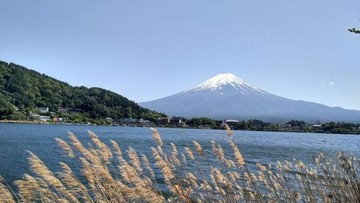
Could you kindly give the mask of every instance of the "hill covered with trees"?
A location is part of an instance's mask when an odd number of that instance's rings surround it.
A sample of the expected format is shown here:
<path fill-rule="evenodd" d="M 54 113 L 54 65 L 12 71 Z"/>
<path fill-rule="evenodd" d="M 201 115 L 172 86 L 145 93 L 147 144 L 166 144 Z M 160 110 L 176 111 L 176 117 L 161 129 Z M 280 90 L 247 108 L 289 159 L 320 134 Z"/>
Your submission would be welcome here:
<path fill-rule="evenodd" d="M 21 120 L 28 119 L 31 114 L 39 113 L 39 109 L 44 108 L 48 109 L 48 116 L 52 115 L 61 116 L 67 116 L 69 120 L 76 120 L 80 122 L 103 119 L 108 117 L 113 119 L 128 118 L 132 118 L 154 120 L 165 115 L 142 107 L 122 96 L 111 91 L 100 88 L 75 87 L 66 83 L 16 64 L 0 61 L 0 119 Z"/>

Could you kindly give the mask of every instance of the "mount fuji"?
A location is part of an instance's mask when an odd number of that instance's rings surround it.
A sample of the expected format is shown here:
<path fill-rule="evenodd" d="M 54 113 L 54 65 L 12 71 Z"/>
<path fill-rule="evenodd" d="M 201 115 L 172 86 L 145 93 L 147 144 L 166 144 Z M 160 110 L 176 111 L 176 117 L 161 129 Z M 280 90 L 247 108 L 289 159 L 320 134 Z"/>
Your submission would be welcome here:
<path fill-rule="evenodd" d="M 293 100 L 274 95 L 258 88 L 252 85 L 238 77 L 230 73 L 226 73 L 217 75 L 187 91 L 184 91 L 177 94 L 151 101 L 139 103 L 141 106 L 173 116 L 182 116 L 187 118 L 200 117 L 206 117 L 216 119 L 259 119 L 272 122 L 285 121 L 292 119 L 311 121 L 337 121 L 360 122 L 360 111 L 352 110 L 348 110 L 338 107 L 330 107 L 316 103 L 303 101 Z"/>

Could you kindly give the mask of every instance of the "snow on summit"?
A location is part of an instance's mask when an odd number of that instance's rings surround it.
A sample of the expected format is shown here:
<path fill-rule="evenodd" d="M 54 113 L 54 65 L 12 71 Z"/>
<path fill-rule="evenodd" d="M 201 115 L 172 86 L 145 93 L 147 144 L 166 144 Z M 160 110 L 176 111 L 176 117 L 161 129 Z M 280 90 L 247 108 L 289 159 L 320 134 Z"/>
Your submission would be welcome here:
<path fill-rule="evenodd" d="M 265 92 L 250 84 L 238 77 L 231 73 L 222 73 L 224 74 L 219 74 L 215 76 L 195 87 L 191 90 L 213 90 L 211 91 L 219 90 L 223 89 L 226 86 L 231 86 L 236 89 L 245 92 L 258 92 L 265 93 Z"/>

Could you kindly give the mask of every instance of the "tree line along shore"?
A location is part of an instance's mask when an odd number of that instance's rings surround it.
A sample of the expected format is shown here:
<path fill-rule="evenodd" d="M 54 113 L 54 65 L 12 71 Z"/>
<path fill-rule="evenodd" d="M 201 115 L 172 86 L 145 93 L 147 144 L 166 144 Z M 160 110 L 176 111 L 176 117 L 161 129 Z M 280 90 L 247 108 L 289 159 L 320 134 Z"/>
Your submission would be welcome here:
<path fill-rule="evenodd" d="M 148 127 L 157 127 L 180 128 L 207 129 L 223 129 L 225 124 L 229 126 L 232 130 L 255 131 L 284 132 L 318 133 L 335 134 L 360 134 L 360 123 L 332 122 L 326 122 L 322 123 L 318 122 L 314 123 L 308 123 L 304 121 L 294 120 L 282 123 L 275 123 L 265 122 L 261 120 L 253 119 L 240 121 L 234 120 L 216 120 L 204 117 L 187 119 L 182 117 L 162 117 L 155 120 L 135 119 L 129 118 L 114 120 L 116 119 L 102 119 L 78 121 L 68 120 L 60 121 L 55 119 L 51 119 L 47 121 L 43 121 L 31 119 L 23 120 L 0 120 L 0 123 L 27 124 L 51 124 L 74 125 L 91 125 L 114 126 Z M 94 121 L 96 122 L 89 122 Z"/>

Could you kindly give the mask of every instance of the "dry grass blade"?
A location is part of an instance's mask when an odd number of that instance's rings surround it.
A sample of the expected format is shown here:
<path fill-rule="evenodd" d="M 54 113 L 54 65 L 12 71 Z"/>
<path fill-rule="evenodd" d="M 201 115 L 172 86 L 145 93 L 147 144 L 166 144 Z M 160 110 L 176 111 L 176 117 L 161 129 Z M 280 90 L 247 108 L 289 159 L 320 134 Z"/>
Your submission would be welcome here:
<path fill-rule="evenodd" d="M 129 147 L 129 150 L 127 150 L 128 155 L 132 164 L 136 169 L 138 172 L 142 172 L 143 170 L 142 166 L 141 165 L 140 161 L 136 152 L 133 148 Z"/>
<path fill-rule="evenodd" d="M 122 154 L 121 149 L 117 143 L 115 141 L 111 140 L 110 141 L 115 151 L 115 153 L 117 156 L 122 158 Z"/>
<path fill-rule="evenodd" d="M 161 169 L 165 178 L 165 180 L 169 180 L 173 178 L 174 178 L 174 176 L 173 172 L 169 166 L 164 160 L 161 156 L 157 149 L 151 147 L 154 158 L 156 162 L 155 164 Z"/>
<path fill-rule="evenodd" d="M 92 141 L 96 146 L 99 150 L 104 160 L 105 159 L 108 163 L 109 161 L 109 159 L 113 156 L 111 151 L 107 145 L 100 141 L 100 140 L 96 134 L 91 131 L 88 131 L 88 133 Z"/>
<path fill-rule="evenodd" d="M 245 161 L 241 153 L 240 152 L 240 151 L 233 141 L 231 139 L 230 144 L 234 152 L 234 155 L 236 159 L 239 166 L 240 167 L 244 167 L 245 163 Z"/>
<path fill-rule="evenodd" d="M 40 177 L 47 181 L 48 183 L 49 184 L 53 186 L 58 188 L 63 186 L 60 180 L 55 177 L 55 176 L 47 167 L 36 155 L 29 151 L 28 150 L 29 156 L 29 162 L 31 170 Z"/>
<path fill-rule="evenodd" d="M 172 149 L 170 159 L 171 157 L 171 160 L 175 165 L 180 166 L 182 165 L 178 157 L 178 151 L 175 144 L 173 143 L 171 143 L 171 147 Z"/>
<path fill-rule="evenodd" d="M 1 202 L 8 203 L 14 203 L 16 202 L 13 196 L 10 187 L 9 189 L 6 183 L 2 183 L 3 179 L 1 175 L 0 177 L 0 194 Z"/>
<path fill-rule="evenodd" d="M 55 138 L 55 139 L 60 147 L 66 152 L 68 157 L 73 158 L 75 157 L 74 153 L 70 146 L 63 140 L 59 138 Z"/>
<path fill-rule="evenodd" d="M 195 141 L 193 141 L 193 143 L 197 152 L 202 156 L 205 156 L 205 153 L 203 149 L 199 143 Z"/>
<path fill-rule="evenodd" d="M 65 163 L 63 162 L 61 162 L 59 163 L 62 169 L 62 172 L 58 173 L 61 180 L 66 187 L 69 192 L 82 201 L 91 202 L 90 194 L 89 194 L 87 189 L 85 185 L 79 181 L 75 175 L 72 171 L 70 167 Z"/>
<path fill-rule="evenodd" d="M 163 144 L 161 137 L 157 129 L 154 128 L 150 128 L 150 129 L 152 132 L 153 138 L 156 143 L 160 146 L 164 145 Z"/>
<path fill-rule="evenodd" d="M 225 123 L 224 126 L 224 127 L 229 138 L 231 138 L 233 135 L 233 133 L 229 125 Z"/>
<path fill-rule="evenodd" d="M 193 160 L 195 160 L 195 158 L 191 149 L 187 147 L 185 147 L 185 151 L 190 159 Z"/>
<path fill-rule="evenodd" d="M 79 202 L 76 197 L 71 194 L 64 186 L 62 183 L 47 167 L 36 155 L 29 151 L 28 152 L 30 155 L 28 159 L 29 159 L 30 166 L 31 170 L 45 181 L 50 187 L 54 187 L 59 194 L 60 196 L 64 196 L 64 198 L 65 198 L 72 201 L 73 202 Z"/>
<path fill-rule="evenodd" d="M 74 134 L 70 132 L 68 132 L 68 136 L 72 143 L 72 144 L 75 148 L 77 150 L 81 153 L 86 156 L 89 156 L 90 153 L 82 144 Z"/>
<path fill-rule="evenodd" d="M 148 158 L 147 159 L 146 155 L 142 154 L 141 156 L 142 160 L 145 165 L 146 168 L 150 174 L 151 177 L 154 178 L 155 178 L 155 175 L 152 168 L 151 168 Z"/>

